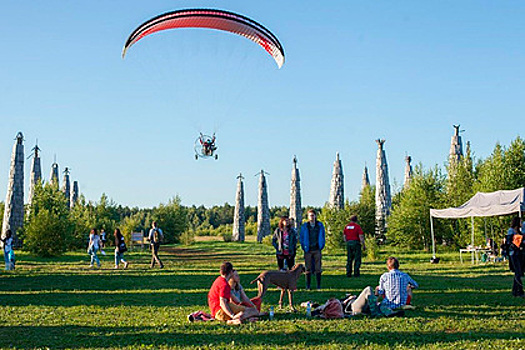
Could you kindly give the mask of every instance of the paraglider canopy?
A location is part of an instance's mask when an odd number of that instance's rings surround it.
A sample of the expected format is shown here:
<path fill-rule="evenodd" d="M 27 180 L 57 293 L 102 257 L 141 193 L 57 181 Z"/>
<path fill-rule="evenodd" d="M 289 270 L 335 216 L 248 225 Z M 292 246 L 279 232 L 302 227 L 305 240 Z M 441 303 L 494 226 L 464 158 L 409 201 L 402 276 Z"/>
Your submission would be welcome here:
<path fill-rule="evenodd" d="M 123 49 L 122 56 L 124 58 L 129 48 L 143 38 L 153 33 L 169 29 L 186 28 L 206 28 L 224 31 L 242 36 L 256 43 L 272 56 L 279 68 L 281 68 L 285 60 L 283 48 L 276 36 L 266 28 L 260 24 L 244 16 L 229 11 L 210 9 L 184 9 L 166 13 L 153 18 L 145 22 L 136 28 L 127 39 Z"/>

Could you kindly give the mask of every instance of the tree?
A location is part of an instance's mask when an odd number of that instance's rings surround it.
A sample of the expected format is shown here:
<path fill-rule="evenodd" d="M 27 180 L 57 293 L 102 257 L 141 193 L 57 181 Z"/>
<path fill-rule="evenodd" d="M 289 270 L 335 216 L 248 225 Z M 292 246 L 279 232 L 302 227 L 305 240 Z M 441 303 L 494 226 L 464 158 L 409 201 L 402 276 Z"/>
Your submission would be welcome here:
<path fill-rule="evenodd" d="M 513 189 L 520 188 L 525 186 L 525 141 L 518 136 L 510 145 L 508 149 L 505 150 L 504 155 L 504 169 L 505 189 Z"/>
<path fill-rule="evenodd" d="M 25 230 L 25 246 L 31 252 L 39 256 L 56 256 L 62 254 L 67 248 L 70 242 L 73 238 L 74 224 L 69 217 L 69 210 L 66 198 L 56 185 L 47 184 L 43 185 L 40 182 L 35 185 L 35 190 L 33 200 L 30 208 Z"/>
<path fill-rule="evenodd" d="M 470 199 L 474 193 L 474 187 L 476 179 L 473 167 L 473 161 L 469 142 L 467 144 L 466 154 L 458 160 L 452 159 L 449 163 L 447 168 L 448 174 L 447 178 L 445 200 L 444 205 L 448 207 L 456 207 L 461 205 Z M 455 243 L 464 246 L 466 241 L 470 241 L 471 232 L 470 219 L 451 219 L 447 221 L 450 234 L 448 238 L 445 242 L 449 244 Z"/>
<path fill-rule="evenodd" d="M 170 199 L 167 204 L 160 204 L 159 207 L 153 209 L 153 210 L 149 217 L 149 221 L 157 221 L 159 227 L 163 230 L 165 243 L 178 243 L 180 236 L 188 227 L 188 220 L 187 209 L 181 205 L 181 198 L 177 196 L 174 198 Z"/>
<path fill-rule="evenodd" d="M 437 166 L 425 172 L 421 163 L 415 167 L 413 176 L 409 187 L 401 193 L 399 203 L 393 206 L 388 224 L 389 229 L 387 233 L 387 239 L 396 245 L 413 249 L 419 249 L 423 248 L 427 249 L 431 246 L 430 223 L 430 208 L 439 208 L 443 206 L 444 198 L 443 200 L 445 180 Z M 436 223 L 435 228 L 436 240 L 442 239 L 447 235 L 447 231 L 441 223 Z"/>
<path fill-rule="evenodd" d="M 485 160 L 478 164 L 477 170 L 478 174 L 478 180 L 474 187 L 476 191 L 487 192 L 493 192 L 493 191 L 505 189 L 505 172 L 504 149 L 501 144 L 497 143 L 491 155 Z"/>
<path fill-rule="evenodd" d="M 137 212 L 131 215 L 124 218 L 120 223 L 120 229 L 125 238 L 129 244 L 131 237 L 131 233 L 134 232 L 146 231 L 145 220 L 146 216 L 144 212 Z"/>
<path fill-rule="evenodd" d="M 346 201 L 344 209 L 336 209 L 326 205 L 321 211 L 318 219 L 325 224 L 326 230 L 326 246 L 329 251 L 339 251 L 345 249 L 345 244 L 343 236 L 343 232 L 344 228 L 348 223 L 352 215 L 358 215 L 359 224 L 362 228 L 364 233 L 373 237 L 375 225 L 375 187 L 368 186 L 361 192 L 359 200 L 352 202 Z"/>

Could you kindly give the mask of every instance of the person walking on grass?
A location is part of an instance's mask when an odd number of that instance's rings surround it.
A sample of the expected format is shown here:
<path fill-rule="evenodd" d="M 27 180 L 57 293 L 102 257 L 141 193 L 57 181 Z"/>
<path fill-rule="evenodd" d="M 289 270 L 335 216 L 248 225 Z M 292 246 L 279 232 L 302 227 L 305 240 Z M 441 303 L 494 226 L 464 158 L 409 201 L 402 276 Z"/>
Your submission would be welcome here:
<path fill-rule="evenodd" d="M 91 258 L 89 267 L 91 268 L 95 265 L 93 264 L 96 263 L 98 268 L 101 268 L 101 264 L 99 259 L 97 255 L 97 251 L 99 251 L 101 242 L 97 230 L 93 228 L 90 233 L 89 238 L 88 250 L 87 251 Z"/>
<path fill-rule="evenodd" d="M 104 249 L 106 248 L 107 236 L 105 229 L 101 229 L 100 235 L 100 250 L 101 254 L 105 256 L 106 254 Z"/>
<path fill-rule="evenodd" d="M 280 270 L 285 270 L 284 265 L 285 260 L 286 262 L 287 268 L 290 269 L 295 265 L 295 260 L 297 240 L 296 230 L 292 227 L 289 218 L 286 216 L 282 216 L 280 220 L 278 226 L 275 231 L 272 240 L 272 244 L 276 250 L 277 263 Z"/>
<path fill-rule="evenodd" d="M 352 277 L 352 272 L 354 272 L 354 277 L 360 277 L 360 269 L 362 257 L 362 252 L 366 249 L 365 245 L 365 241 L 364 234 L 358 222 L 357 214 L 350 217 L 350 223 L 345 226 L 344 231 L 344 237 L 346 244 L 347 252 L 346 277 Z"/>
<path fill-rule="evenodd" d="M 14 254 L 13 245 L 12 231 L 9 229 L 7 229 L 4 238 L 0 238 L 3 244 L 4 255 L 5 265 L 5 270 L 14 270 L 15 268 L 15 258 Z"/>
<path fill-rule="evenodd" d="M 121 232 L 119 228 L 116 228 L 114 233 L 115 241 L 115 269 L 119 269 L 119 264 L 121 261 L 124 265 L 124 269 L 128 269 L 127 268 L 129 264 L 125 259 L 124 261 L 124 254 L 127 250 L 124 237 Z"/>
<path fill-rule="evenodd" d="M 319 221 L 317 219 L 315 210 L 311 209 L 307 213 L 308 221 L 301 226 L 300 233 L 300 243 L 304 253 L 306 272 L 306 288 L 308 291 L 311 287 L 311 277 L 312 273 L 315 273 L 317 281 L 317 290 L 321 289 L 322 260 L 322 256 L 321 252 L 325 245 L 325 229 L 323 224 Z"/>
<path fill-rule="evenodd" d="M 231 296 L 231 289 L 229 281 L 233 276 L 235 272 L 233 265 L 229 262 L 224 262 L 220 267 L 220 276 L 216 278 L 212 285 L 208 294 L 208 303 L 212 317 L 220 321 L 225 321 L 229 324 L 239 324 L 243 321 L 259 315 L 258 310 L 254 307 L 247 307 L 230 302 Z"/>
<path fill-rule="evenodd" d="M 525 257 L 525 240 L 523 240 L 523 236 L 520 230 L 521 223 L 519 217 L 514 217 L 511 222 L 510 227 L 505 238 L 505 244 L 508 250 L 509 262 L 509 269 L 514 272 L 513 286 L 512 289 L 512 295 L 516 297 L 524 297 L 525 295 L 522 281 L 522 277 L 524 273 Z"/>
<path fill-rule="evenodd" d="M 152 258 L 150 268 L 154 268 L 156 262 L 158 263 L 160 268 L 164 268 L 164 266 L 158 255 L 159 248 L 164 236 L 162 230 L 158 226 L 157 222 L 153 220 L 152 224 L 152 228 L 151 228 L 148 236 L 152 253 Z"/>

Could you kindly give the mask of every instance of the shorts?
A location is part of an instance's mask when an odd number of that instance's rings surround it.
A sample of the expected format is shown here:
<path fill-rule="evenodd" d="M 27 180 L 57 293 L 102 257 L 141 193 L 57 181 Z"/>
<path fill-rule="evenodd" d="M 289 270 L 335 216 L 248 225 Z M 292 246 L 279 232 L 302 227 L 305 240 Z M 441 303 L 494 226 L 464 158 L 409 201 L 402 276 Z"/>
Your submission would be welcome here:
<path fill-rule="evenodd" d="M 227 321 L 232 319 L 231 317 L 224 312 L 221 307 L 221 309 L 215 314 L 215 319 L 221 321 Z M 234 313 L 232 314 L 237 314 L 243 311 L 247 308 L 246 307 L 242 305 L 237 305 L 232 303 L 228 303 L 230 310 Z"/>

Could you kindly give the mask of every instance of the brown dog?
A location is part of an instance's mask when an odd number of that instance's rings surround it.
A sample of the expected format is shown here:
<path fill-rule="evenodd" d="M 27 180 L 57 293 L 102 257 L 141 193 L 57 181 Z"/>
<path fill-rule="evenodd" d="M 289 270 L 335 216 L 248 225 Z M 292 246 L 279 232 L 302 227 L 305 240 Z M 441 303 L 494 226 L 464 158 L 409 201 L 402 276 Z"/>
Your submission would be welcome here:
<path fill-rule="evenodd" d="M 279 303 L 279 307 L 282 308 L 282 305 L 285 291 L 287 291 L 289 300 L 290 308 L 295 311 L 296 310 L 293 305 L 293 296 L 292 292 L 297 289 L 297 281 L 301 274 L 305 272 L 305 268 L 303 264 L 296 264 L 290 271 L 264 271 L 254 280 L 250 284 L 257 282 L 258 286 L 258 297 L 262 299 L 266 292 L 269 286 L 273 284 L 281 289 L 281 293 Z"/>

